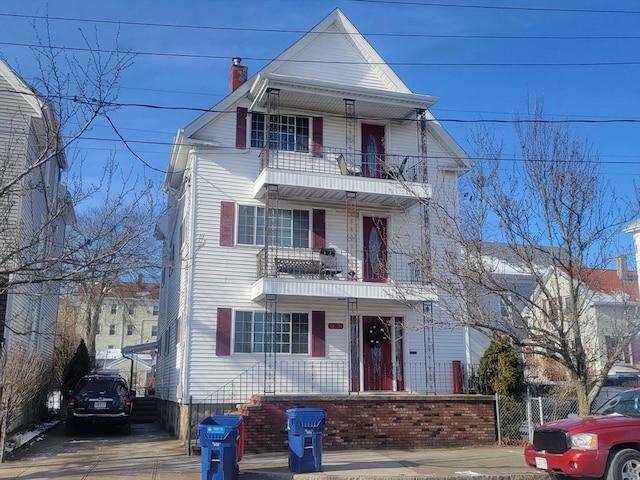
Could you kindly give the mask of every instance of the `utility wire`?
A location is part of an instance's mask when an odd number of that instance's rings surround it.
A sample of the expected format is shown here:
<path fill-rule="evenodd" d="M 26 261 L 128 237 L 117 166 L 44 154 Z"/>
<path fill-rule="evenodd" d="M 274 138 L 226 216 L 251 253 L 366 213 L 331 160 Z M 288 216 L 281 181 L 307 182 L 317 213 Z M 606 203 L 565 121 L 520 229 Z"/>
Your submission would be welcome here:
<path fill-rule="evenodd" d="M 502 6 L 490 5 L 462 4 L 441 3 L 429 2 L 423 2 L 400 0 L 395 1 L 391 0 L 350 0 L 353 2 L 378 4 L 399 5 L 405 5 L 427 7 L 465 8 L 472 9 L 504 10 L 521 11 L 536 11 L 560 13 L 584 13 L 607 14 L 640 14 L 640 11 L 630 10 L 609 10 L 587 9 L 573 9 L 555 8 L 533 7 Z"/>
<path fill-rule="evenodd" d="M 468 63 L 452 62 L 377 62 L 367 61 L 357 62 L 349 61 L 290 59 L 276 59 L 264 57 L 243 57 L 243 59 L 251 61 L 308 64 L 344 65 L 388 65 L 393 66 L 460 67 L 572 67 L 599 66 L 631 66 L 640 65 L 640 61 L 613 61 L 591 62 L 556 62 L 552 63 L 546 62 L 524 62 L 520 63 L 504 62 L 472 62 Z M 151 56 L 185 58 L 211 59 L 218 60 L 222 59 L 229 60 L 231 56 L 221 55 L 189 54 L 177 53 L 111 50 L 107 49 L 96 49 L 84 47 L 68 47 L 47 45 L 47 48 L 75 52 L 85 52 L 115 54 L 117 53 L 134 56 Z M 0 45 L 34 48 L 42 48 L 42 45 L 13 42 L 0 42 Z"/>
<path fill-rule="evenodd" d="M 242 32 L 293 34 L 307 34 L 306 30 L 288 29 L 277 29 L 261 28 L 213 26 L 186 24 L 160 23 L 80 18 L 20 14 L 0 13 L 0 17 L 19 18 L 73 22 L 131 26 L 142 27 L 169 28 Z M 473 39 L 546 40 L 617 40 L 640 39 L 640 36 L 591 36 L 521 35 L 495 35 L 445 34 L 381 32 L 369 33 L 360 32 L 361 35 L 373 37 L 424 38 Z M 335 31 L 316 32 L 321 35 L 345 35 L 344 33 Z M 565 11 L 556 9 L 552 11 Z M 469 8 L 481 8 L 469 6 Z M 618 13 L 616 10 L 611 13 Z"/>
<path fill-rule="evenodd" d="M 450 118 L 437 117 L 439 118 L 427 119 L 428 122 L 442 122 L 463 123 L 480 124 L 484 123 L 521 124 L 531 123 L 550 124 L 594 124 L 627 123 L 631 124 L 640 123 L 640 118 L 602 118 L 596 119 L 592 118 L 556 119 L 511 119 L 489 118 L 476 119 Z M 186 111 L 193 111 L 201 113 L 236 114 L 236 110 L 217 110 L 209 108 L 180 106 L 170 106 L 142 103 L 109 102 L 102 100 L 80 96 L 70 96 L 61 96 L 51 97 L 48 99 L 53 99 L 71 101 L 104 107 L 125 108 L 145 108 L 157 110 L 162 110 L 175 111 L 179 110 Z M 36 93 L 29 91 L 20 91 L 13 89 L 6 89 L 0 88 L 0 92 L 20 94 L 21 95 L 29 95 L 37 97 Z M 397 118 L 384 117 L 385 120 L 412 121 L 418 121 L 417 119 Z M 325 118 L 345 118 L 344 115 L 326 115 Z M 376 119 L 372 117 L 366 117 L 366 119 Z M 361 120 L 365 118 L 360 117 L 356 117 Z"/>

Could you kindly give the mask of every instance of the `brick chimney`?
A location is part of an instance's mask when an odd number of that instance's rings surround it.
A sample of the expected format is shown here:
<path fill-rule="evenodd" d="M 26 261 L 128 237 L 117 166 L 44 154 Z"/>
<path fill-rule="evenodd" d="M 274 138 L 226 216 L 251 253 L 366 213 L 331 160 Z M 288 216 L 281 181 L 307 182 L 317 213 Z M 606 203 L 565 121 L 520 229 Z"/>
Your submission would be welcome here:
<path fill-rule="evenodd" d="M 230 93 L 234 91 L 239 87 L 246 82 L 247 78 L 248 71 L 248 67 L 241 65 L 241 58 L 235 56 L 232 60 L 232 65 L 230 71 Z"/>
<path fill-rule="evenodd" d="M 626 255 L 619 255 L 616 260 L 617 260 L 617 275 L 620 280 L 624 281 L 628 281 L 629 277 L 627 263 L 627 259 Z"/>

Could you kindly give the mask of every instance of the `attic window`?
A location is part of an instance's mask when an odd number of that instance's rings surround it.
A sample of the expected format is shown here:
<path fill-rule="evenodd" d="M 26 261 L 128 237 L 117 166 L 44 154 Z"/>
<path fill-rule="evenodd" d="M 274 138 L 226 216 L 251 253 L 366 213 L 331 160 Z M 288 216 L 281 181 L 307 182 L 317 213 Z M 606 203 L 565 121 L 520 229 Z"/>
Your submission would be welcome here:
<path fill-rule="evenodd" d="M 282 115 L 269 115 L 269 148 L 275 150 L 281 150 L 301 152 L 309 152 L 309 118 L 305 117 Z M 265 148 L 265 133 L 266 129 L 265 124 L 266 115 L 261 113 L 252 113 L 251 128 L 251 148 Z"/>

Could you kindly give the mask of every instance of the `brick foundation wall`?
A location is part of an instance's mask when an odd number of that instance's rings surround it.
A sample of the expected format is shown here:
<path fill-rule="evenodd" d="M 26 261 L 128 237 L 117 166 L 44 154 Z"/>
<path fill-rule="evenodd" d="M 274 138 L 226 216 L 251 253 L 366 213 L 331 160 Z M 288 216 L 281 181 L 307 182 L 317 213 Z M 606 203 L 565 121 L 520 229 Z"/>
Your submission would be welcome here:
<path fill-rule="evenodd" d="M 347 396 L 268 396 L 256 398 L 253 405 L 242 406 L 238 411 L 244 416 L 245 430 L 245 451 L 249 453 L 288 451 L 287 424 L 287 409 L 303 406 L 323 409 L 328 413 L 323 438 L 323 448 L 327 449 L 455 447 L 492 444 L 496 441 L 495 400 L 491 396 L 470 395 L 428 396 L 408 394 L 380 395 L 368 394 Z"/>

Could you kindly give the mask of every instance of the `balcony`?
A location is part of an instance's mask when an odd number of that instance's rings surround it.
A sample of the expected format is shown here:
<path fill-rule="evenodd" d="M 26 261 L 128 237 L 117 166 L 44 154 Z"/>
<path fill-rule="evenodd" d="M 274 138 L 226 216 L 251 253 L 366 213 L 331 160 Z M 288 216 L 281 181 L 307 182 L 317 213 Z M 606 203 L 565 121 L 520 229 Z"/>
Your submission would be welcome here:
<path fill-rule="evenodd" d="M 317 250 L 305 248 L 271 246 L 262 249 L 257 256 L 257 280 L 252 287 L 251 297 L 253 301 L 261 301 L 268 295 L 299 297 L 322 297 L 338 299 L 353 298 L 367 299 L 373 302 L 387 302 L 394 300 L 403 303 L 436 300 L 433 288 L 426 283 L 420 266 L 411 256 L 401 253 L 387 253 L 385 269 L 380 273 L 364 279 L 362 261 L 363 251 L 357 252 L 357 260 L 348 262 L 348 253 L 344 250 L 333 248 L 325 248 Z M 348 265 L 356 265 L 355 270 L 349 270 Z"/>
<path fill-rule="evenodd" d="M 271 149 L 263 149 L 260 154 L 260 174 L 254 183 L 253 198 L 264 199 L 267 185 L 278 185 L 278 198 L 296 200 L 301 198 L 337 205 L 344 205 L 346 191 L 356 192 L 358 205 L 365 206 L 404 209 L 417 205 L 420 201 L 431 197 L 431 187 L 426 181 L 426 160 L 415 156 L 385 154 L 377 169 L 366 174 L 363 170 L 363 161 L 361 153 L 349 154 L 343 149 L 326 148 L 321 152 L 301 152 Z"/>

